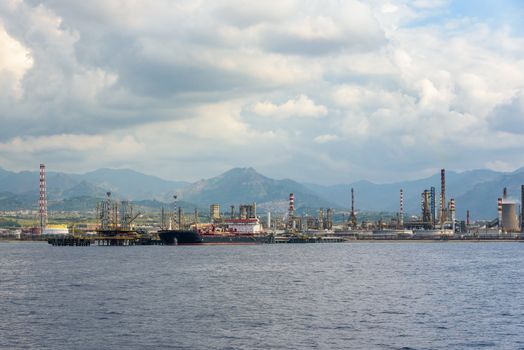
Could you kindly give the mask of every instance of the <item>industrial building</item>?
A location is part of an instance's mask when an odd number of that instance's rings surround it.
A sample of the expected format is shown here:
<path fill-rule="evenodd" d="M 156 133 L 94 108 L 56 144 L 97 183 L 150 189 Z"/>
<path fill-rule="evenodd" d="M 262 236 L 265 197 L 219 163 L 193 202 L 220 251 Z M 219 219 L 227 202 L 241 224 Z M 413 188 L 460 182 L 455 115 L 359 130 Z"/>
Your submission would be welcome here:
<path fill-rule="evenodd" d="M 218 204 L 211 204 L 210 207 L 210 220 L 213 222 L 218 222 L 221 220 L 220 205 Z"/>

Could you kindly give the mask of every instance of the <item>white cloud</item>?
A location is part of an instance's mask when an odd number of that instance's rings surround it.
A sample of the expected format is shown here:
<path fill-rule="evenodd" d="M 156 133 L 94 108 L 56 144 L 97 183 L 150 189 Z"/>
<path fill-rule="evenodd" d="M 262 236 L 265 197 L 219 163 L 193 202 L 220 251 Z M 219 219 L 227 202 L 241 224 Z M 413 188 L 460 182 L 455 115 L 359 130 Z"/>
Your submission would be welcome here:
<path fill-rule="evenodd" d="M 305 95 L 300 95 L 295 99 L 291 99 L 280 105 L 269 102 L 258 102 L 252 107 L 253 112 L 261 116 L 279 118 L 301 117 L 312 118 L 316 118 L 326 116 L 328 112 L 327 108 L 322 105 L 316 105 L 315 102 Z"/>
<path fill-rule="evenodd" d="M 326 143 L 337 140 L 340 138 L 336 135 L 330 134 L 324 134 L 322 135 L 317 136 L 314 138 L 314 142 L 320 144 Z"/>
<path fill-rule="evenodd" d="M 169 177 L 179 178 L 171 169 L 176 169 L 186 178 L 200 178 L 234 166 L 260 166 L 270 174 L 323 182 L 304 159 L 321 162 L 326 168 L 327 181 L 367 178 L 379 180 L 390 173 L 425 174 L 423 169 L 481 167 L 494 161 L 524 163 L 520 150 L 523 141 L 524 39 L 522 34 L 505 25 L 500 28 L 479 18 L 455 17 L 444 0 L 397 0 L 300 2 L 295 0 L 261 2 L 247 5 L 241 0 L 128 2 L 124 7 L 118 1 L 102 0 L 79 2 L 64 0 L 48 1 L 11 0 L 0 2 L 0 158 L 2 165 L 18 169 L 38 164 L 43 156 L 52 160 L 56 167 L 72 168 L 120 165 L 141 169 L 154 168 Z"/>
<path fill-rule="evenodd" d="M 30 50 L 25 47 L 19 42 L 7 34 L 0 20 L 0 91 L 1 95 L 10 94 L 15 98 L 18 99 L 22 97 L 23 91 L 21 84 L 22 79 L 26 73 L 33 65 L 33 59 Z"/>
<path fill-rule="evenodd" d="M 143 148 L 130 134 L 118 139 L 114 139 L 105 135 L 62 134 L 58 135 L 33 137 L 15 137 L 6 142 L 0 144 L 0 152 L 12 154 L 43 153 L 57 151 L 90 152 L 96 152 L 96 156 L 109 155 L 118 155 L 131 154 L 135 155 Z"/>
<path fill-rule="evenodd" d="M 494 160 L 494 161 L 487 162 L 485 165 L 486 168 L 489 169 L 497 171 L 508 172 L 512 171 L 515 169 L 515 165 L 507 162 L 498 160 Z"/>

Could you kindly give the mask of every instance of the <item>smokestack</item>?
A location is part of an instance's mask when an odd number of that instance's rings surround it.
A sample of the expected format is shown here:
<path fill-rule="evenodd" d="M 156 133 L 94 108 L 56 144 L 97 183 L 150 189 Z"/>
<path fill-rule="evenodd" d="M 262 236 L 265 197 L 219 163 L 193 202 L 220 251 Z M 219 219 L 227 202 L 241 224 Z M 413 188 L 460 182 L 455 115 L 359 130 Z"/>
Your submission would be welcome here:
<path fill-rule="evenodd" d="M 440 209 L 440 220 L 442 226 L 446 220 L 446 210 L 445 189 L 445 169 L 441 169 L 441 188 Z"/>
<path fill-rule="evenodd" d="M 422 199 L 422 220 L 424 224 L 431 224 L 431 217 L 429 205 L 429 200 L 430 198 L 429 193 L 430 195 L 429 190 L 424 190 L 421 195 Z"/>
<path fill-rule="evenodd" d="M 403 189 L 400 189 L 400 207 L 399 220 L 399 224 L 400 228 L 403 228 L 404 209 L 403 204 Z"/>
<path fill-rule="evenodd" d="M 435 187 L 430 187 L 430 209 L 433 223 L 435 223 L 437 222 L 436 203 L 436 192 Z"/>
<path fill-rule="evenodd" d="M 503 200 L 506 201 L 507 199 L 507 187 L 504 187 L 503 192 Z"/>
<path fill-rule="evenodd" d="M 470 212 L 471 211 L 467 210 L 466 225 L 469 226 L 470 224 Z"/>
<path fill-rule="evenodd" d="M 230 218 L 233 219 L 235 218 L 235 206 L 233 205 L 230 206 L 231 209 Z"/>
<path fill-rule="evenodd" d="M 353 216 L 354 214 L 354 188 L 351 188 L 351 212 Z"/>
<path fill-rule="evenodd" d="M 498 198 L 498 223 L 499 229 L 502 229 L 502 198 Z"/>
<path fill-rule="evenodd" d="M 289 198 L 288 218 L 288 228 L 292 229 L 293 231 L 296 227 L 295 217 L 294 194 L 292 193 L 290 193 Z"/>
<path fill-rule="evenodd" d="M 355 210 L 355 201 L 354 188 L 351 188 L 351 211 L 349 220 L 349 224 L 352 228 L 356 228 L 357 224 L 357 220 Z"/>
<path fill-rule="evenodd" d="M 333 226 L 333 210 L 332 208 L 328 208 L 327 211 L 327 223 L 326 228 L 329 230 L 331 230 Z"/>
<path fill-rule="evenodd" d="M 294 194 L 292 193 L 290 193 L 289 198 L 289 207 L 288 211 L 291 216 L 294 216 L 295 214 L 294 198 Z"/>

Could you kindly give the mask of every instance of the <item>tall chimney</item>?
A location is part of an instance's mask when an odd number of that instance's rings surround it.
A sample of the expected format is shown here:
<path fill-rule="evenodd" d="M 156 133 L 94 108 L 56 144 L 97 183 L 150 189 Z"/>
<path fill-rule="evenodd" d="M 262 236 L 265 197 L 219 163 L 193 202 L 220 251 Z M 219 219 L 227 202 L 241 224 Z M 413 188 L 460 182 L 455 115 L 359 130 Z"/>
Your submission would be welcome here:
<path fill-rule="evenodd" d="M 507 187 L 504 187 L 503 190 L 503 201 L 506 201 L 507 199 Z"/>
<path fill-rule="evenodd" d="M 466 225 L 469 226 L 470 224 L 470 212 L 471 211 L 467 210 Z"/>
<path fill-rule="evenodd" d="M 351 188 L 351 212 L 353 216 L 354 214 L 354 202 L 355 204 L 354 195 L 354 188 Z"/>
<path fill-rule="evenodd" d="M 446 220 L 446 210 L 445 189 L 445 169 L 441 169 L 441 188 L 440 209 L 440 220 L 442 226 Z"/>
<path fill-rule="evenodd" d="M 404 215 L 403 197 L 403 189 L 400 189 L 400 206 L 399 221 L 399 225 L 402 230 L 403 226 L 404 222 L 403 223 Z"/>
<path fill-rule="evenodd" d="M 289 198 L 288 217 L 288 228 L 293 230 L 296 228 L 295 213 L 294 198 L 294 194 L 292 193 L 290 193 Z"/>
<path fill-rule="evenodd" d="M 356 228 L 357 224 L 357 220 L 355 210 L 355 199 L 354 188 L 351 188 L 351 211 L 349 220 L 349 224 L 352 228 Z"/>

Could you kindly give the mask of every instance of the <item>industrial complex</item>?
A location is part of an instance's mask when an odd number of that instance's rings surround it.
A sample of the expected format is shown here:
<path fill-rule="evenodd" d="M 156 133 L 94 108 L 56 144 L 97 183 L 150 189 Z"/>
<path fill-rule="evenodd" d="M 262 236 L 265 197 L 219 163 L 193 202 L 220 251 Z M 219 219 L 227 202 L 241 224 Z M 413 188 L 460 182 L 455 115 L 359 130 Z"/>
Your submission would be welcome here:
<path fill-rule="evenodd" d="M 163 208 L 157 220 L 146 225 L 137 223 L 137 219 L 142 213 L 136 212 L 129 201 L 112 200 L 110 191 L 96 207 L 95 222 L 76 224 L 49 224 L 47 203 L 46 166 L 41 163 L 39 175 L 39 197 L 38 224 L 7 232 L 3 230 L 0 234 L 19 239 L 47 239 L 51 242 L 61 242 L 65 245 L 115 245 L 166 244 L 165 236 L 171 237 L 168 242 L 178 244 L 182 242 L 217 244 L 340 242 L 356 240 L 479 240 L 516 240 L 524 238 L 524 185 L 521 186 L 521 202 L 510 199 L 507 188 L 501 189 L 501 197 L 497 198 L 496 217 L 491 220 L 470 222 L 469 210 L 464 221 L 457 220 L 454 197 L 447 200 L 445 168 L 440 171 L 440 194 L 438 199 L 435 186 L 423 190 L 420 194 L 420 212 L 416 215 L 405 215 L 404 210 L 404 189 L 399 189 L 399 211 L 387 220 L 360 220 L 355 204 L 356 192 L 348 187 L 349 212 L 332 208 L 317 208 L 313 215 L 297 214 L 295 193 L 289 193 L 287 211 L 283 213 L 264 211 L 257 213 L 257 203 L 240 204 L 237 212 L 234 203 L 224 212 L 218 203 L 209 203 L 209 214 L 200 215 L 196 207 L 193 215 L 185 215 L 181 207 L 177 207 L 177 196 L 173 196 L 173 202 L 167 210 Z M 341 218 L 340 212 L 347 212 Z"/>

